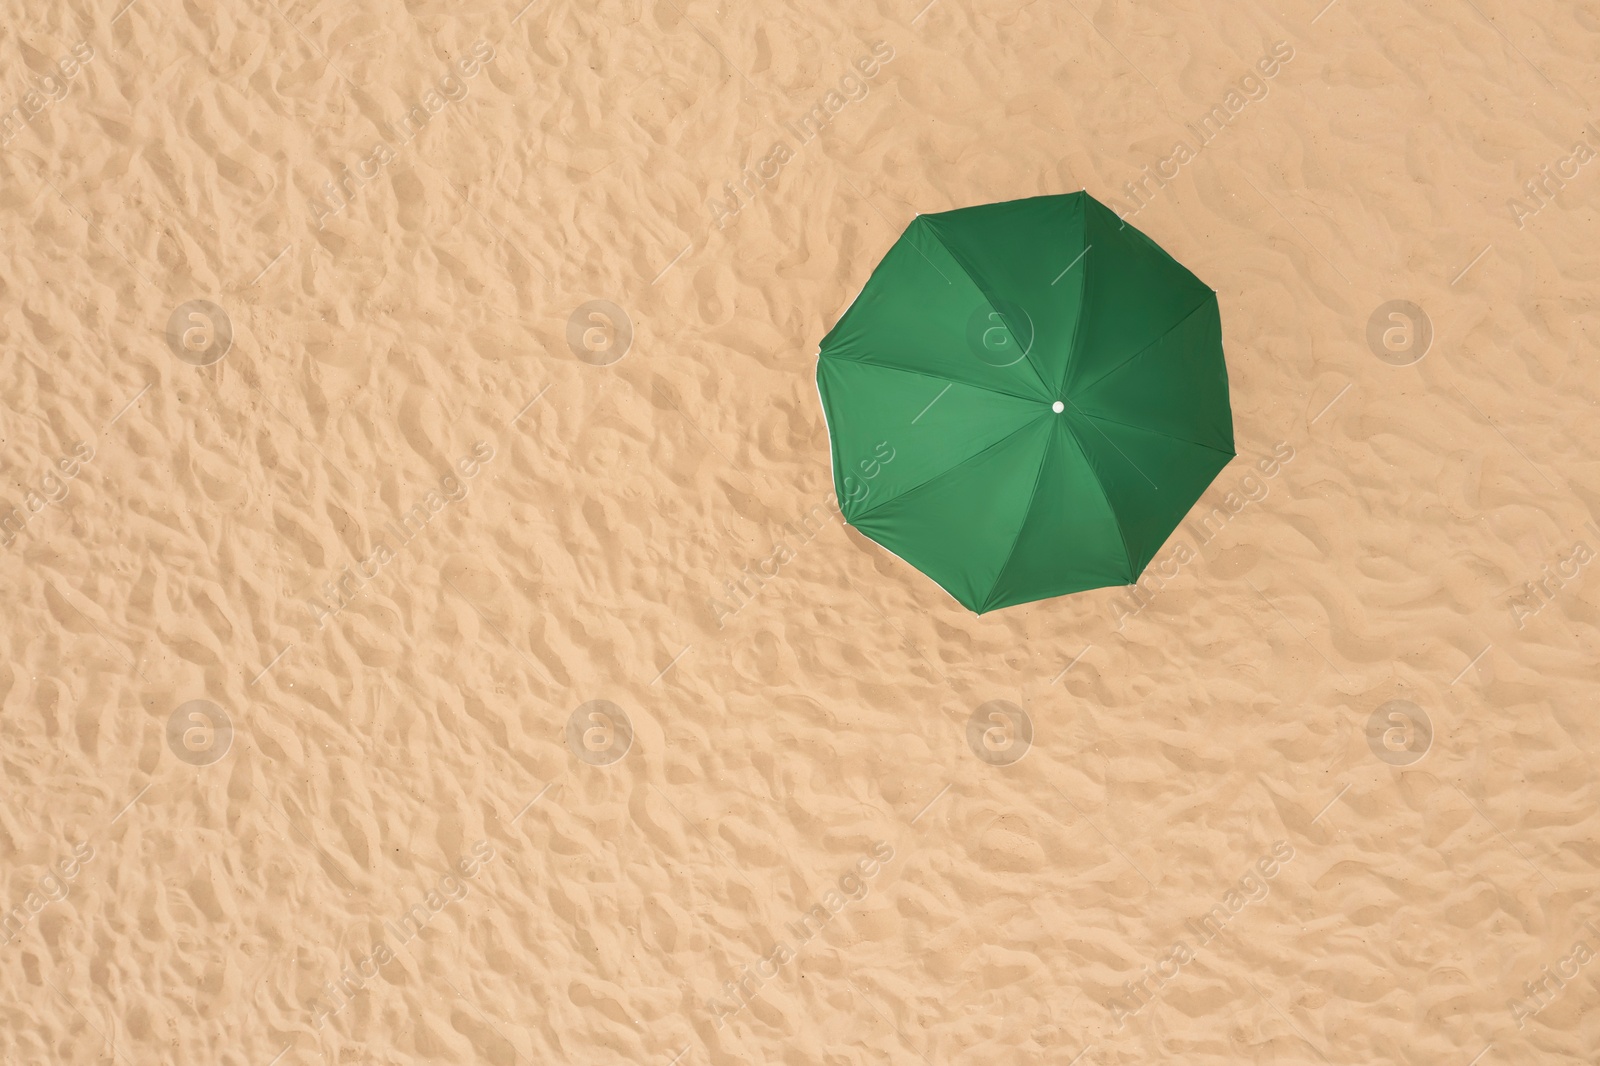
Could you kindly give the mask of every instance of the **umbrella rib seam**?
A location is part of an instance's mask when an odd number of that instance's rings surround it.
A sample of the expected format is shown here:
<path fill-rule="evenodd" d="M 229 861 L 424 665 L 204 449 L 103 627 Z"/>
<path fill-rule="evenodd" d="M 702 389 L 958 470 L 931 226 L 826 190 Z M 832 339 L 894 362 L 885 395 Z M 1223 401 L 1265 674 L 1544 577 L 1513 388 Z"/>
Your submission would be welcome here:
<path fill-rule="evenodd" d="M 957 384 L 1033 404 L 1041 401 L 1038 396 L 1023 395 L 921 371 L 882 363 L 871 360 L 845 357 L 819 351 L 819 360 L 830 359 L 837 363 L 852 363 L 904 373 L 952 384 Z"/>
<path fill-rule="evenodd" d="M 1085 418 L 1133 429 L 1179 443 L 1183 443 L 1232 457 L 1236 456 L 1236 451 L 1223 449 L 1212 445 L 1179 437 L 1147 427 L 1120 421 L 1085 411 L 1074 406 L 1077 414 Z"/>
<path fill-rule="evenodd" d="M 986 612 L 991 609 L 995 595 L 1020 543 L 1021 533 L 1025 530 L 1032 512 L 1043 477 L 1043 473 L 1053 446 L 1053 429 L 1052 438 L 1047 440 L 1044 447 L 1035 480 L 1016 535 L 1002 565 L 997 572 L 989 590 L 982 601 L 982 611 Z"/>
<path fill-rule="evenodd" d="M 1158 345 L 1197 313 L 1206 307 L 1208 299 L 1215 300 L 1215 293 L 1208 291 L 1201 300 L 1163 333 L 1116 365 L 1092 380 L 1076 387 L 1073 391 L 1074 396 L 1078 395 L 1119 371 Z"/>
<path fill-rule="evenodd" d="M 926 487 L 936 481 L 958 470 L 1005 443 L 1037 422 L 1037 418 L 1031 420 L 965 459 L 917 484 L 885 498 L 867 509 L 859 512 L 850 522 L 856 525 L 856 520 L 870 515 L 885 505 Z"/>
<path fill-rule="evenodd" d="M 1083 266 L 1082 277 L 1079 281 L 1079 303 L 1077 319 L 1074 323 L 1073 333 L 1057 389 L 1058 394 L 1065 396 L 1068 381 L 1077 358 L 1080 338 L 1089 307 L 1089 280 L 1090 264 L 1086 261 Z M 1082 254 L 1085 258 L 1092 243 L 1089 238 L 1088 197 L 1084 195 L 1080 204 L 1080 218 L 1085 250 Z"/>
<path fill-rule="evenodd" d="M 967 262 L 957 252 L 944 242 L 937 229 L 930 224 L 928 228 L 935 241 L 940 245 L 962 271 L 990 308 L 992 313 L 999 313 L 993 296 L 985 285 L 979 281 L 977 274 Z M 1028 353 L 1024 353 L 1023 359 L 1039 385 L 1042 397 L 1050 397 L 1049 387 Z M 1037 336 L 1032 339 L 1037 342 Z"/>
<path fill-rule="evenodd" d="M 1069 421 L 1067 427 L 1076 445 L 1100 492 L 1110 514 L 1124 550 L 1124 558 L 1131 579 L 1130 583 L 1136 583 L 1138 575 L 1132 574 L 1132 556 L 1126 540 L 1122 519 L 1111 499 L 1087 448 L 1083 444 L 1075 429 Z"/>

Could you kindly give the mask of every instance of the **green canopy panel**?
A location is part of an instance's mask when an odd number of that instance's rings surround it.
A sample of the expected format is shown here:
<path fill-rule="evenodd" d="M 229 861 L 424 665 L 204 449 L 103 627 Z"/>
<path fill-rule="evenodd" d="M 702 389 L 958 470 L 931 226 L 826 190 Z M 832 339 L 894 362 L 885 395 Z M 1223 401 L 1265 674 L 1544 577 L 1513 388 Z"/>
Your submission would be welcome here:
<path fill-rule="evenodd" d="M 836 491 L 846 521 L 936 581 L 975 613 L 1108 585 L 1132 584 L 1235 451 L 1217 295 L 1147 237 L 1086 193 L 1038 197 L 917 217 L 881 261 L 856 300 L 822 341 L 816 378 L 830 433 Z"/>

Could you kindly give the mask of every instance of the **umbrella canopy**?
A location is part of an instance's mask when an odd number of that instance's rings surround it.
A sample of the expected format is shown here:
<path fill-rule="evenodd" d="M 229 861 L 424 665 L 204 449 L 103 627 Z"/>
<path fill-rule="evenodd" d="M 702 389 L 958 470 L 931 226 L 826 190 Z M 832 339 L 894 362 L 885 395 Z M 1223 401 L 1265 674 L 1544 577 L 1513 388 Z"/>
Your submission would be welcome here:
<path fill-rule="evenodd" d="M 817 379 L 831 439 L 836 490 L 844 520 L 936 581 L 975 613 L 1102 586 L 1131 584 L 1235 451 L 1217 296 L 1146 236 L 1085 193 L 1047 196 L 918 216 L 886 254 L 851 307 L 821 342 Z"/>

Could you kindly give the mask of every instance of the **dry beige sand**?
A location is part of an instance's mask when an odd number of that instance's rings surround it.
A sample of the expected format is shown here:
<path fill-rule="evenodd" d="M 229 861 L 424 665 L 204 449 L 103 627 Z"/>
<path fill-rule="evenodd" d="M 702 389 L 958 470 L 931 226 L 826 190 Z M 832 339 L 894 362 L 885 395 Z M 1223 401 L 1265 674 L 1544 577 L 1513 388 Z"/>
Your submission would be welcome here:
<path fill-rule="evenodd" d="M 1600 788 L 1595 779 L 1600 483 L 1596 316 L 1600 284 L 1600 1 L 1359 0 L 770 3 L 386 2 L 10 2 L 0 18 L 0 344 L 0 938 L 0 1062 L 7 1064 L 992 1064 L 1539 1064 L 1600 1062 Z M 827 434 L 813 382 L 817 344 L 915 213 L 1087 187 L 1219 290 L 1239 451 L 1144 582 L 976 616 L 833 516 Z"/>

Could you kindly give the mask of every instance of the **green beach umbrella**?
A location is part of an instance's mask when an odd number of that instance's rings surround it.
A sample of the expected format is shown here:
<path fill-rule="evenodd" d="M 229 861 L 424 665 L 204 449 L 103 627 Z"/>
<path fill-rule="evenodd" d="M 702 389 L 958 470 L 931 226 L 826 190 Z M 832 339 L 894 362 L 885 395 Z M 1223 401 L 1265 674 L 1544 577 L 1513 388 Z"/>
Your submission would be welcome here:
<path fill-rule="evenodd" d="M 1216 294 L 1145 235 L 1085 193 L 1039 197 L 918 216 L 879 263 L 857 299 L 822 341 L 816 378 L 830 433 L 836 492 L 845 521 L 936 581 L 975 613 L 1102 586 L 1131 585 L 1235 451 Z"/>

